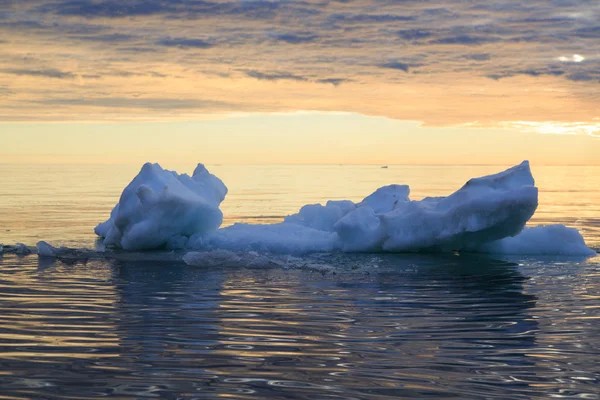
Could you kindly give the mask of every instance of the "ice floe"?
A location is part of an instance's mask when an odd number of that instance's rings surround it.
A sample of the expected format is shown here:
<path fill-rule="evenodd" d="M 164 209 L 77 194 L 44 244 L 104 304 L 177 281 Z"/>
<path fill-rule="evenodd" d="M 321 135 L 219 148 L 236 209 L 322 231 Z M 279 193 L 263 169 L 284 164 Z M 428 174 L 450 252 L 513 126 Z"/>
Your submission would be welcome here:
<path fill-rule="evenodd" d="M 592 254 L 577 231 L 563 226 L 553 226 L 523 229 L 536 210 L 538 203 L 538 193 L 528 162 L 524 162 L 497 174 L 471 179 L 463 187 L 446 197 L 431 197 L 420 200 L 409 200 L 410 188 L 405 185 L 384 186 L 357 203 L 348 200 L 306 205 L 280 223 L 256 225 L 239 223 L 219 229 L 223 217 L 219 207 L 227 192 L 225 185 L 200 164 L 192 176 L 164 170 L 157 164 L 145 164 L 139 174 L 124 190 L 108 221 L 99 225 L 95 230 L 107 246 L 130 250 L 161 249 L 186 249 L 195 251 L 185 261 L 189 263 L 237 263 L 233 253 L 210 253 L 214 251 L 245 252 L 253 251 L 281 254 L 299 254 L 340 251 L 351 252 L 437 252 L 460 251 L 499 253 L 575 255 Z"/>

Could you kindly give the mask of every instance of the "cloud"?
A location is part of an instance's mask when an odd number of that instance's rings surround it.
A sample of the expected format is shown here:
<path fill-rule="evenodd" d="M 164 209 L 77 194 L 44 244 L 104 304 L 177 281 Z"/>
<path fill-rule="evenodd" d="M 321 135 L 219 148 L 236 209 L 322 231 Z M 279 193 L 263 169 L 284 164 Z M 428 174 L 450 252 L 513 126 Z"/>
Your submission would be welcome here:
<path fill-rule="evenodd" d="M 600 123 L 590 122 L 571 122 L 549 121 L 543 121 L 539 122 L 533 121 L 514 121 L 512 122 L 504 123 L 503 125 L 516 128 L 526 132 L 555 135 L 571 135 L 584 134 L 596 138 L 600 138 Z"/>
<path fill-rule="evenodd" d="M 304 77 L 288 73 L 282 73 L 276 72 L 266 73 L 254 70 L 247 70 L 243 72 L 248 76 L 259 80 L 276 81 L 282 80 L 303 81 L 307 81 L 308 79 Z"/>
<path fill-rule="evenodd" d="M 156 44 L 161 46 L 170 47 L 175 47 L 183 49 L 195 48 L 204 49 L 210 48 L 214 46 L 214 44 L 202 39 L 190 38 L 166 38 L 157 41 Z"/>
<path fill-rule="evenodd" d="M 522 75 L 533 77 L 548 76 L 552 76 L 559 77 L 565 75 L 565 70 L 547 67 L 546 68 L 534 69 L 527 69 L 511 71 L 505 71 L 498 73 L 491 74 L 487 75 L 488 78 L 496 80 L 513 77 L 517 76 Z"/>
<path fill-rule="evenodd" d="M 585 61 L 585 57 L 582 56 L 577 54 L 575 54 L 571 56 L 562 56 L 558 58 L 559 61 L 567 63 L 580 63 L 584 61 Z"/>
<path fill-rule="evenodd" d="M 331 84 L 334 86 L 338 86 L 342 84 L 343 83 L 348 81 L 347 79 L 339 78 L 327 78 L 325 79 L 320 79 L 316 80 L 317 83 L 326 84 Z"/>
<path fill-rule="evenodd" d="M 88 24 L 65 21 L 48 23 L 38 20 L 22 20 L 19 19 L 0 22 L 0 29 L 5 29 L 13 32 L 34 33 L 36 32 L 50 34 L 65 34 L 80 35 L 95 34 L 108 31 L 111 27 L 95 24 Z"/>
<path fill-rule="evenodd" d="M 79 0 L 70 0 L 62 2 L 47 4 L 41 4 L 36 11 L 66 16 L 75 16 L 89 18 L 103 18 L 118 19 L 122 18 L 176 15 L 188 18 L 199 18 L 208 16 L 229 15 L 240 15 L 250 18 L 271 18 L 281 6 L 281 2 L 264 0 L 226 1 L 184 0 L 128 0 L 124 1 L 108 0 L 101 1 Z"/>
<path fill-rule="evenodd" d="M 378 24 L 383 23 L 394 22 L 411 21 L 416 18 L 413 16 L 402 15 L 392 14 L 335 14 L 330 16 L 329 21 L 336 23 L 361 24 L 367 24 L 374 23 Z"/>
<path fill-rule="evenodd" d="M 292 44 L 296 44 L 307 43 L 315 41 L 318 37 L 317 35 L 306 33 L 299 34 L 287 33 L 281 33 L 279 34 L 270 35 L 276 40 L 281 41 Z"/>
<path fill-rule="evenodd" d="M 117 33 L 112 33 L 110 34 L 93 35 L 89 35 L 83 36 L 85 35 L 70 36 L 70 38 L 78 40 L 95 42 L 112 43 L 118 43 L 129 42 L 137 38 L 133 35 Z"/>
<path fill-rule="evenodd" d="M 121 52 L 132 53 L 161 53 L 167 50 L 164 50 L 159 48 L 147 46 L 148 47 L 140 46 L 134 46 L 130 47 L 119 47 L 119 51 Z"/>
<path fill-rule="evenodd" d="M 188 99 L 162 98 L 141 98 L 119 97 L 106 97 L 104 98 L 71 98 L 49 99 L 39 101 L 39 103 L 50 105 L 81 106 L 86 106 L 108 108 L 150 109 L 155 110 L 178 110 L 201 109 L 209 109 L 227 107 L 235 107 L 234 103 L 225 102 L 210 100 Z"/>
<path fill-rule="evenodd" d="M 465 58 L 470 60 L 479 61 L 487 61 L 491 59 L 491 55 L 487 53 L 475 53 L 471 54 L 467 54 L 463 56 Z"/>
<path fill-rule="evenodd" d="M 428 38 L 432 36 L 433 34 L 431 31 L 423 29 L 406 29 L 404 30 L 400 30 L 395 33 L 402 39 L 407 40 L 419 40 Z"/>
<path fill-rule="evenodd" d="M 452 121 L 480 119 L 477 109 L 495 106 L 483 114 L 491 120 L 519 114 L 516 104 L 529 104 L 532 94 L 543 93 L 544 98 L 535 98 L 536 106 L 522 111 L 536 115 L 564 109 L 563 118 L 587 118 L 600 108 L 598 91 L 600 42 L 600 7 L 585 0 L 532 0 L 527 2 L 427 0 L 331 0 L 13 0 L 0 3 L 0 86 L 24 99 L 39 101 L 37 108 L 22 108 L 23 119 L 41 118 L 56 111 L 45 100 L 84 98 L 81 107 L 89 107 L 93 98 L 127 99 L 133 91 L 143 98 L 189 99 L 200 93 L 215 101 L 214 108 L 240 107 L 239 98 L 257 103 L 260 110 L 322 109 L 348 111 L 413 119 Z M 441 107 L 453 111 L 457 102 L 476 105 L 444 115 L 420 112 L 415 103 L 430 104 L 433 100 Z M 18 109 L 21 103 L 9 101 L 6 95 L 0 99 L 0 107 Z M 393 106 L 389 102 L 400 90 L 410 101 L 396 100 Z M 325 90 L 315 84 L 334 85 L 336 90 Z M 17 75 L 37 77 L 33 80 L 15 79 Z M 111 104 L 123 104 L 128 111 L 127 102 L 114 100 Z M 254 78 L 240 84 L 240 76 Z M 178 102 L 162 102 L 179 108 Z M 85 113 L 71 118 L 87 118 Z"/>
<path fill-rule="evenodd" d="M 492 43 L 497 42 L 501 40 L 501 38 L 494 36 L 486 36 L 480 35 L 476 36 L 463 34 L 465 35 L 450 36 L 444 37 L 438 39 L 434 39 L 428 42 L 429 44 L 444 45 L 461 45 L 476 46 L 488 43 Z"/>
<path fill-rule="evenodd" d="M 14 94 L 14 92 L 5 87 L 0 87 L 0 96 L 7 96 L 13 94 Z"/>
<path fill-rule="evenodd" d="M 5 69 L 1 71 L 5 73 L 22 76 L 31 76 L 52 78 L 63 79 L 70 79 L 75 78 L 75 74 L 69 72 L 65 72 L 57 69 L 51 68 L 47 68 L 45 69 Z"/>
<path fill-rule="evenodd" d="M 136 16 L 145 16 L 163 13 L 176 10 L 167 2 L 151 1 L 106 1 L 94 2 L 86 0 L 70 0 L 68 1 L 45 5 L 39 8 L 43 11 L 49 11 L 59 15 L 70 16 L 77 16 L 89 18 L 120 18 Z"/>
<path fill-rule="evenodd" d="M 581 71 L 582 72 L 577 72 L 569 74 L 566 77 L 568 80 L 576 82 L 600 82 L 600 71 L 593 72 L 589 72 Z"/>
<path fill-rule="evenodd" d="M 390 62 L 378 65 L 382 68 L 400 70 L 405 72 L 409 72 L 409 70 L 411 67 L 409 64 L 401 62 Z"/>
<path fill-rule="evenodd" d="M 564 75 L 565 72 L 562 70 L 540 70 L 530 69 L 528 70 L 517 71 L 513 74 L 522 75 L 527 75 L 535 77 L 546 75 L 556 76 L 560 76 Z"/>
<path fill-rule="evenodd" d="M 595 26 L 591 27 L 587 27 L 579 29 L 578 29 L 574 32 L 574 36 L 577 37 L 587 39 L 600 39 L 600 26 Z"/>

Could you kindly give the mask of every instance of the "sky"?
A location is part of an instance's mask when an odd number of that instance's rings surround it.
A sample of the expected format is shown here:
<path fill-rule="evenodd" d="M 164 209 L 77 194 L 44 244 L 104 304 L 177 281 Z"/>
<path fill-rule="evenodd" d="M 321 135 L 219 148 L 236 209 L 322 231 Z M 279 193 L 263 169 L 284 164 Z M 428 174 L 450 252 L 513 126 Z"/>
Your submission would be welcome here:
<path fill-rule="evenodd" d="M 0 163 L 120 163 L 161 162 L 337 164 L 514 164 L 526 158 L 537 164 L 600 165 L 600 2 L 573 0 L 532 0 L 525 2 L 501 0 L 283 0 L 3 0 L 0 5 Z"/>

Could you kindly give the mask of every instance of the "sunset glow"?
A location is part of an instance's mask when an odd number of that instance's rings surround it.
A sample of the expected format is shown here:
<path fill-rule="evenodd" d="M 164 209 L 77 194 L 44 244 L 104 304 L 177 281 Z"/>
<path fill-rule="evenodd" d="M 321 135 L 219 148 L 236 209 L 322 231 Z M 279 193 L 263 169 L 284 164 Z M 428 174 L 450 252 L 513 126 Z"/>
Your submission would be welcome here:
<path fill-rule="evenodd" d="M 490 146 L 501 149 L 488 162 L 511 164 L 509 140 L 529 142 L 535 134 L 535 155 L 542 163 L 598 163 L 587 154 L 600 154 L 599 134 L 600 36 L 597 25 L 600 5 L 588 2 L 493 2 L 417 1 L 380 3 L 367 1 L 321 3 L 316 1 L 190 1 L 35 0 L 24 2 L 5 2 L 0 8 L 0 135 L 3 140 L 0 162 L 130 162 L 141 151 L 157 160 L 182 157 L 176 144 L 164 145 L 171 135 L 185 135 L 190 147 L 213 148 L 209 156 L 228 162 L 359 163 L 429 162 L 434 156 L 437 163 L 455 163 L 456 155 L 440 151 L 452 142 L 468 155 Z M 377 157 L 350 149 L 385 138 L 386 147 Z M 329 146 L 327 154 L 303 153 L 302 148 L 315 149 L 332 134 L 338 146 Z M 282 138 L 292 142 L 306 139 L 294 157 L 285 156 L 287 144 Z M 556 145 L 548 134 L 569 134 L 571 139 Z M 98 139 L 97 134 L 120 137 L 121 144 Z M 154 154 L 148 141 L 161 142 L 161 154 Z M 386 155 L 386 151 L 400 155 L 412 145 L 411 157 Z M 103 150 L 104 158 L 93 156 L 96 148 Z M 319 137 L 310 133 L 321 122 Z M 263 150 L 253 148 L 245 142 L 260 144 Z M 359 128 L 347 121 L 361 120 Z M 429 140 L 429 148 L 418 144 Z"/>

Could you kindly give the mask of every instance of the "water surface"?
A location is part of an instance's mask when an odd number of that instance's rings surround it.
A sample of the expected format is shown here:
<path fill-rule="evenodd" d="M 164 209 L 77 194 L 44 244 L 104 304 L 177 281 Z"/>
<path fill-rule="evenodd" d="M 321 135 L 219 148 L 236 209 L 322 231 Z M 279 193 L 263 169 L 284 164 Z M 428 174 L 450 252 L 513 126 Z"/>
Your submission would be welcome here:
<path fill-rule="evenodd" d="M 373 255 L 335 256 L 335 270 L 293 269 L 208 269 L 188 267 L 177 263 L 149 263 L 92 261 L 70 265 L 56 261 L 39 265 L 37 256 L 21 257 L 6 255 L 0 260 L 0 396 L 11 398 L 126 398 L 341 399 L 455 398 L 505 399 L 600 398 L 600 305 L 600 263 L 596 260 L 500 260 L 474 255 Z"/>
<path fill-rule="evenodd" d="M 69 262 L 6 254 L 0 257 L 0 398 L 91 399 L 110 397 L 125 399 L 154 398 L 181 399 L 204 398 L 257 399 L 342 399 L 455 398 L 494 399 L 600 398 L 600 258 L 578 259 L 492 257 L 484 255 L 314 255 L 292 267 L 266 269 L 189 267 L 172 259 L 164 262 L 99 260 Z M 276 222 L 305 204 L 335 199 L 360 200 L 378 187 L 389 183 L 410 183 L 413 199 L 450 194 L 471 177 L 497 172 L 500 167 L 376 166 L 208 166 L 231 190 L 222 207 L 226 225 L 236 222 Z M 0 166 L 0 243 L 23 242 L 32 246 L 38 239 L 71 246 L 94 246 L 93 226 L 107 217 L 124 187 L 139 170 L 129 166 Z M 600 248 L 600 167 L 533 167 L 540 193 L 540 206 L 531 223 L 562 223 L 579 228 L 590 246 Z M 174 167 L 179 171 L 192 171 L 194 166 Z"/>

